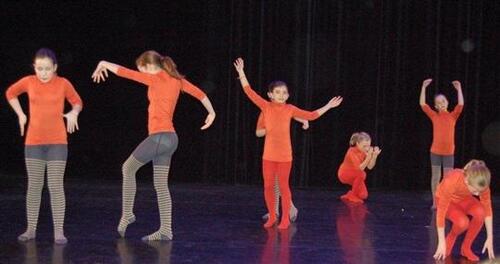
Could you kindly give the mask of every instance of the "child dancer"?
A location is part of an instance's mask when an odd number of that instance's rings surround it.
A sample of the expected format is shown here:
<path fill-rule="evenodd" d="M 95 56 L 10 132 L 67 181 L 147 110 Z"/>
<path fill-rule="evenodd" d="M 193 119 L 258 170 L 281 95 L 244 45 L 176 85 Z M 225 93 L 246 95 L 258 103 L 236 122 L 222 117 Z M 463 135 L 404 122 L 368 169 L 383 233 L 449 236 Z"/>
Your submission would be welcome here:
<path fill-rule="evenodd" d="M 256 136 L 259 137 L 264 137 L 266 133 L 264 118 L 264 116 L 262 112 L 261 112 L 258 118 L 256 130 Z M 279 203 L 281 195 L 279 190 L 279 186 L 278 179 L 276 176 L 274 187 L 275 201 L 275 212 L 278 217 L 279 215 Z M 298 216 L 298 209 L 294 206 L 293 201 L 291 201 L 290 214 L 290 220 L 291 222 L 295 222 Z M 307 120 L 302 119 L 298 118 L 294 118 L 294 120 L 303 124 L 302 127 L 306 131 L 309 127 L 309 121 Z M 262 218 L 263 220 L 267 220 L 269 218 L 269 214 L 267 212 Z"/>
<path fill-rule="evenodd" d="M 437 206 L 436 221 L 438 236 L 438 246 L 434 256 L 435 259 L 444 259 L 450 255 L 457 237 L 464 232 L 467 231 L 461 247 L 461 255 L 472 261 L 478 261 L 479 257 L 475 255 L 471 248 L 473 242 L 480 231 L 484 223 L 486 223 L 486 231 L 487 237 L 483 247 L 482 252 L 488 251 L 488 257 L 491 259 L 495 258 L 493 244 L 493 221 L 490 191 L 489 187 L 491 176 L 490 172 L 483 161 L 477 160 L 472 160 L 462 169 L 457 169 L 450 171 L 438 186 L 435 197 Z M 452 227 L 445 239 L 445 218 L 452 222 Z M 474 197 L 479 195 L 479 200 Z"/>
<path fill-rule="evenodd" d="M 79 129 L 77 121 L 79 113 L 82 109 L 82 101 L 72 84 L 66 79 L 57 75 L 57 61 L 55 53 L 51 49 L 43 48 L 36 52 L 33 64 L 35 75 L 26 76 L 9 87 L 6 92 L 6 97 L 9 103 L 18 116 L 21 136 L 24 136 L 27 118 L 18 100 L 19 95 L 26 93 L 29 98 L 29 114 L 30 118 L 25 143 L 25 159 L 28 177 L 28 185 L 26 199 L 27 221 L 27 230 L 17 238 L 20 242 L 35 239 L 42 192 L 46 169 L 47 171 L 47 181 L 50 194 L 54 231 L 54 240 L 56 244 L 63 244 L 67 243 L 63 228 L 65 213 L 65 196 L 63 186 L 63 182 L 68 150 L 66 132 L 72 133 Z M 63 115 L 65 99 L 72 105 L 72 110 Z M 64 123 L 63 116 L 67 121 L 66 129 Z"/>
<path fill-rule="evenodd" d="M 233 62 L 237 72 L 244 91 L 252 102 L 259 107 L 264 114 L 266 129 L 266 137 L 264 146 L 263 163 L 264 192 L 266 204 L 270 217 L 264 225 L 265 229 L 271 227 L 277 222 L 277 217 L 274 212 L 275 200 L 273 189 L 276 175 L 277 176 L 282 197 L 281 201 L 283 214 L 278 228 L 283 229 L 287 229 L 290 223 L 289 214 L 290 210 L 291 194 L 289 187 L 289 178 L 292 162 L 292 151 L 290 135 L 290 122 L 293 117 L 297 117 L 308 120 L 312 120 L 316 119 L 332 108 L 337 107 L 342 101 L 342 97 L 335 97 L 328 102 L 325 106 L 313 112 L 304 111 L 290 104 L 285 104 L 289 96 L 287 87 L 284 82 L 278 81 L 272 82 L 269 86 L 269 93 L 271 98 L 271 102 L 267 101 L 252 90 L 244 73 L 244 61 L 240 58 Z"/>
<path fill-rule="evenodd" d="M 367 199 L 368 195 L 367 189 L 365 183 L 366 175 L 365 168 L 372 169 L 375 165 L 378 157 L 382 150 L 376 146 L 371 148 L 371 137 L 365 132 L 355 132 L 350 139 L 350 147 L 346 154 L 343 163 L 339 166 L 338 175 L 340 181 L 345 184 L 351 185 L 352 187 L 350 191 L 340 197 L 343 201 L 358 203 L 363 203 L 363 200 Z"/>
<path fill-rule="evenodd" d="M 161 55 L 154 51 L 146 51 L 135 61 L 139 71 L 134 71 L 113 63 L 101 61 L 92 75 L 94 82 L 104 81 L 108 77 L 107 70 L 111 71 L 121 77 L 136 81 L 148 86 L 148 94 L 149 104 L 148 113 L 149 117 L 148 122 L 149 136 L 142 142 L 138 146 L 123 165 L 122 170 L 123 175 L 122 214 L 117 230 L 123 238 L 127 227 L 136 220 L 133 209 L 136 187 L 135 175 L 139 168 L 151 161 L 153 162 L 154 176 L 154 184 L 157 195 L 161 224 L 159 230 L 149 236 L 144 236 L 141 240 L 171 240 L 173 236 L 171 225 L 171 216 L 172 210 L 170 193 L 168 187 L 168 178 L 171 159 L 178 145 L 178 139 L 174 129 L 172 120 L 175 108 L 180 92 L 183 91 L 200 100 L 208 112 L 205 124 L 201 129 L 206 129 L 211 126 L 215 118 L 215 113 L 211 103 L 205 93 L 185 79 L 177 70 L 177 66 L 170 57 Z"/>
<path fill-rule="evenodd" d="M 445 174 L 454 167 L 454 153 L 455 147 L 454 143 L 455 125 L 464 107 L 464 100 L 461 85 L 459 81 L 453 81 L 452 83 L 457 92 L 458 98 L 458 103 L 452 112 L 448 112 L 448 100 L 444 95 L 440 94 L 436 95 L 434 99 L 435 107 L 437 111 L 433 111 L 426 103 L 426 88 L 432 81 L 432 79 L 427 79 L 423 81 L 420 96 L 420 105 L 425 114 L 431 119 L 433 127 L 433 141 L 430 151 L 431 169 L 432 176 L 431 183 L 431 189 L 433 197 L 434 197 L 437 185 L 438 185 L 441 179 L 441 168 L 443 168 L 443 174 Z M 433 201 L 432 209 L 435 209 L 435 204 Z"/>

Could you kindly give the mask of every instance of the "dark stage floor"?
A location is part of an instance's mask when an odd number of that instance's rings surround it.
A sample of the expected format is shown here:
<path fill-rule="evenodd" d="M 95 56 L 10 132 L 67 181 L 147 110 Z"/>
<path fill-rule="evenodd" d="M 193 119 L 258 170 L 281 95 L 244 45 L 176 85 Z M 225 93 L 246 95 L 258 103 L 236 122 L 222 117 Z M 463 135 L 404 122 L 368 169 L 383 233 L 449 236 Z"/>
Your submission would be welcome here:
<path fill-rule="evenodd" d="M 244 186 L 235 187 L 221 186 L 171 185 L 173 204 L 174 242 L 142 243 L 139 237 L 156 231 L 159 225 L 155 194 L 151 183 L 139 183 L 135 212 L 138 220 L 127 229 L 127 239 L 119 239 L 115 230 L 120 216 L 121 200 L 121 189 L 119 183 L 87 183 L 71 181 L 66 182 L 67 200 L 67 215 L 65 229 L 69 242 L 65 247 L 52 244 L 52 228 L 47 190 L 44 194 L 36 242 L 23 243 L 17 242 L 16 237 L 25 229 L 24 177 L 18 183 L 2 187 L 1 197 L 0 254 L 0 263 L 239 263 L 434 263 L 431 257 L 434 252 L 436 238 L 432 212 L 429 208 L 431 195 L 408 192 L 372 192 L 365 206 L 347 206 L 337 199 L 341 192 L 318 190 L 294 190 L 294 201 L 300 211 L 298 220 L 288 231 L 266 230 L 262 227 L 261 217 L 265 211 L 261 188 Z M 495 218 L 496 252 L 500 255 L 500 221 Z M 477 254 L 484 240 L 484 229 L 474 247 Z M 456 247 L 454 259 L 447 263 L 467 263 L 459 259 Z M 497 209 L 500 201 L 498 196 L 493 199 Z M 494 213 L 500 216 L 498 208 Z"/>

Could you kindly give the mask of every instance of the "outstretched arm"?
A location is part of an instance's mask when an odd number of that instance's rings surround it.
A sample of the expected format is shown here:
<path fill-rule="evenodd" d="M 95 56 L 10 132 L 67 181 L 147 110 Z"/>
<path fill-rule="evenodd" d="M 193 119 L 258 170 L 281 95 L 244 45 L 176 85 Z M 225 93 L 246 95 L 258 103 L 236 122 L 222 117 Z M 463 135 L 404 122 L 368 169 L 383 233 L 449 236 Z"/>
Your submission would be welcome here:
<path fill-rule="evenodd" d="M 432 81 L 432 79 L 425 79 L 422 84 L 420 96 L 419 103 L 422 106 L 426 105 L 426 89 L 430 84 Z"/>
<path fill-rule="evenodd" d="M 99 83 L 102 81 L 104 82 L 108 76 L 108 70 L 114 73 L 115 74 L 117 74 L 118 70 L 121 66 L 120 65 L 105 61 L 100 61 L 92 75 L 92 78 L 94 82 Z"/>
<path fill-rule="evenodd" d="M 308 120 L 314 120 L 318 118 L 329 110 L 338 106 L 342 102 L 343 98 L 339 96 L 332 98 L 326 105 L 314 111 L 308 111 L 300 109 L 294 106 L 293 112 L 292 115 L 294 118 L 298 118 Z"/>
<path fill-rule="evenodd" d="M 341 96 L 337 96 L 335 97 L 334 97 L 324 106 L 316 110 L 320 117 L 321 116 L 329 110 L 337 107 L 342 103 L 343 99 Z"/>

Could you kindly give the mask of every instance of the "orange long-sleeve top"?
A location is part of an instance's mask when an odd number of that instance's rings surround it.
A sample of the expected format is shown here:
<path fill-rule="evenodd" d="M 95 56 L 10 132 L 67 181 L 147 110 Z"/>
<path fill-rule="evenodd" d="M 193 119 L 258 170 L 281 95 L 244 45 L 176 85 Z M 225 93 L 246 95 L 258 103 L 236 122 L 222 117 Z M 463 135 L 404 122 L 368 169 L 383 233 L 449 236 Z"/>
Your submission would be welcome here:
<path fill-rule="evenodd" d="M 435 194 L 437 203 L 436 221 L 437 227 L 445 227 L 445 217 L 450 203 L 458 203 L 462 200 L 473 195 L 470 191 L 469 191 L 465 182 L 465 174 L 463 170 L 459 169 L 454 169 L 447 174 L 442 181 L 438 186 Z M 486 216 L 492 216 L 491 195 L 489 187 L 479 195 L 480 201 L 484 208 L 486 212 Z"/>
<path fill-rule="evenodd" d="M 180 80 L 170 76 L 166 71 L 161 71 L 156 74 L 143 73 L 129 69 L 124 67 L 120 67 L 117 72 L 117 75 L 125 78 L 139 82 L 148 86 L 148 98 L 149 102 L 148 111 L 148 129 L 149 135 L 161 132 L 175 132 L 173 121 L 173 117 L 178 98 L 181 91 L 185 92 L 201 101 L 206 98 L 206 94 L 197 87 L 185 79 Z"/>
<path fill-rule="evenodd" d="M 421 107 L 425 114 L 431 119 L 433 126 L 433 139 L 431 147 L 431 152 L 435 154 L 442 155 L 453 155 L 455 148 L 455 128 L 456 122 L 460 115 L 463 109 L 463 105 L 456 105 L 452 112 L 443 111 L 441 112 L 437 112 L 433 110 L 426 104 Z"/>
<path fill-rule="evenodd" d="M 55 76 L 47 83 L 42 83 L 34 74 L 21 79 L 9 87 L 5 94 L 8 101 L 26 92 L 29 99 L 29 122 L 25 142 L 26 145 L 61 144 L 67 144 L 67 135 L 63 115 L 65 99 L 73 106 L 78 105 L 83 106 L 82 100 L 70 82 L 63 77 Z"/>
<path fill-rule="evenodd" d="M 366 159 L 367 154 L 355 146 L 351 146 L 348 150 L 346 154 L 342 163 L 339 168 L 339 171 L 350 170 L 361 170 L 360 167 L 361 163 Z"/>
<path fill-rule="evenodd" d="M 308 111 L 302 110 L 293 105 L 270 102 L 260 96 L 249 86 L 245 86 L 243 89 L 246 94 L 253 103 L 262 111 L 264 118 L 264 125 L 266 129 L 263 158 L 265 160 L 279 162 L 289 162 L 293 160 L 290 130 L 291 119 L 296 117 L 308 120 L 314 120 L 319 117 L 319 113 L 316 111 Z"/>
<path fill-rule="evenodd" d="M 259 115 L 257 122 L 256 128 L 257 130 L 260 129 L 265 129 L 265 125 L 264 116 L 262 112 Z"/>

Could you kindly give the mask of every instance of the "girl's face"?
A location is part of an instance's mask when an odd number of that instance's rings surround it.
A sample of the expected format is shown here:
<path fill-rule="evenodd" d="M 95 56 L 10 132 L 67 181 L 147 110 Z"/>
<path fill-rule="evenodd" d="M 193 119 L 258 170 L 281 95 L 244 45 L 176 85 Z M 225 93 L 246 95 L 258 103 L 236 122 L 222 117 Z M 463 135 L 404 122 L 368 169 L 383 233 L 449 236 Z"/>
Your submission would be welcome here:
<path fill-rule="evenodd" d="M 487 189 L 485 188 L 487 187 L 481 187 L 476 185 L 470 184 L 467 177 L 465 178 L 465 182 L 466 184 L 468 189 L 473 195 L 478 196 Z"/>
<path fill-rule="evenodd" d="M 434 98 L 435 103 L 435 108 L 439 111 L 447 111 L 448 107 L 448 101 L 444 95 L 439 95 Z"/>
<path fill-rule="evenodd" d="M 276 88 L 275 86 L 272 92 L 268 92 L 268 95 L 272 102 L 281 103 L 285 104 L 289 97 L 289 95 L 288 90 L 286 86 L 277 86 Z"/>
<path fill-rule="evenodd" d="M 36 58 L 33 65 L 37 78 L 43 83 L 47 83 L 48 82 L 55 76 L 57 69 L 57 64 L 54 64 L 52 60 L 49 58 Z"/>
<path fill-rule="evenodd" d="M 371 140 L 362 140 L 356 143 L 357 148 L 366 153 L 367 153 L 371 145 Z"/>

